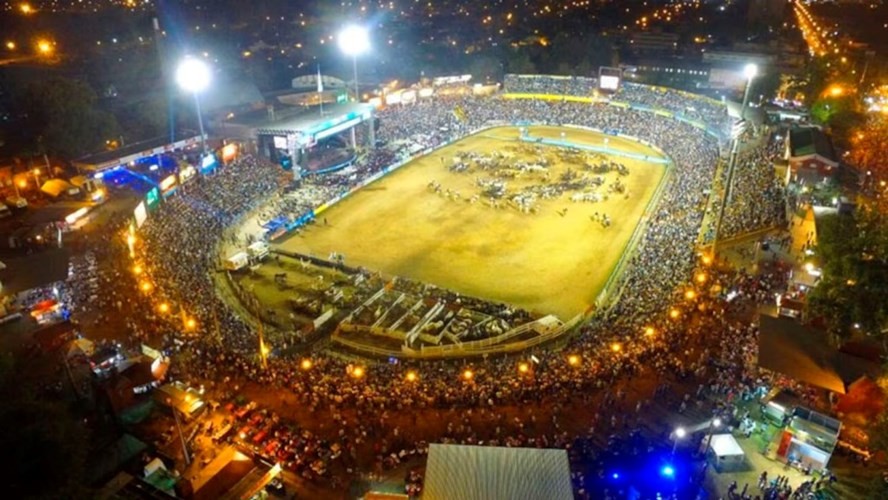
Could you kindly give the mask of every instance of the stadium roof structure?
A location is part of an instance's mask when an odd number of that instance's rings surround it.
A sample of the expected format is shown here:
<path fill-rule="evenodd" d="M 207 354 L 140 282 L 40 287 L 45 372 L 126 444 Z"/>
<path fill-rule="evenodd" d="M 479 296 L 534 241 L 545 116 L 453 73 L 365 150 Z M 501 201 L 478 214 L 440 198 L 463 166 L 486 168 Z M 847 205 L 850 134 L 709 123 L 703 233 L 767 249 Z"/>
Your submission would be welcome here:
<path fill-rule="evenodd" d="M 171 143 L 170 136 L 159 137 L 135 143 L 128 144 L 115 150 L 98 152 L 83 157 L 73 162 L 77 167 L 87 171 L 96 172 L 122 165 L 144 158 L 198 144 L 200 140 L 200 136 L 191 132 L 185 131 L 176 135 Z"/>
<path fill-rule="evenodd" d="M 564 500 L 573 499 L 573 495 L 568 458 L 566 450 L 556 449 L 516 448 L 431 444 L 426 469 L 423 500 L 433 500 L 457 498 L 464 500 L 514 500 L 529 499 Z"/>
<path fill-rule="evenodd" d="M 760 329 L 758 363 L 760 367 L 783 374 L 810 385 L 826 389 L 839 394 L 846 394 L 852 384 L 866 376 L 873 377 L 879 373 L 879 365 L 868 360 L 835 349 L 829 345 L 828 340 L 823 332 L 803 325 L 792 319 L 760 315 L 759 319 Z"/>
<path fill-rule="evenodd" d="M 797 158 L 816 155 L 831 163 L 838 164 L 838 159 L 831 140 L 824 132 L 817 128 L 813 127 L 805 127 L 791 130 L 789 136 L 790 158 Z"/>
<path fill-rule="evenodd" d="M 247 114 L 234 119 L 233 122 L 246 125 L 256 129 L 259 134 L 278 135 L 297 134 L 310 135 L 324 130 L 336 124 L 361 116 L 370 117 L 375 109 L 372 104 L 349 102 L 324 106 L 324 112 L 322 116 L 318 107 L 294 108 L 285 108 L 282 112 L 278 110 L 276 119 L 270 119 L 265 111 Z"/>

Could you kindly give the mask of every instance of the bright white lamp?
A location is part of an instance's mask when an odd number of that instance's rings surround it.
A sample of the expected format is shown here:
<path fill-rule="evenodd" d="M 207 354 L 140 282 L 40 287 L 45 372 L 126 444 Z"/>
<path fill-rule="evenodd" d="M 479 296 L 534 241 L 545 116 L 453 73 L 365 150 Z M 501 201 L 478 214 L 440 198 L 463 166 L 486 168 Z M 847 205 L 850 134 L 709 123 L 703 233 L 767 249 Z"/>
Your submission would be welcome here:
<path fill-rule="evenodd" d="M 369 36 L 367 30 L 361 26 L 353 25 L 348 25 L 340 33 L 338 39 L 340 49 L 347 55 L 354 57 L 362 54 L 369 50 Z"/>
<path fill-rule="evenodd" d="M 179 65 L 176 72 L 176 80 L 178 85 L 185 90 L 191 92 L 196 93 L 201 92 L 207 88 L 210 82 L 211 77 L 210 70 L 207 64 L 200 60 L 192 57 L 186 57 Z"/>
<path fill-rule="evenodd" d="M 366 53 L 370 48 L 369 35 L 366 29 L 357 25 L 348 25 L 339 33 L 338 42 L 341 50 L 347 55 L 352 57 L 353 61 L 355 99 L 360 102 L 360 97 L 357 76 L 357 57 L 362 54 Z"/>
<path fill-rule="evenodd" d="M 208 87 L 211 79 L 211 74 L 209 66 L 201 60 L 193 57 L 186 57 L 178 66 L 175 76 L 177 84 L 183 89 L 193 94 L 194 98 L 200 133 L 202 148 L 205 154 L 207 151 L 206 141 L 200 105 L 199 94 Z"/>
<path fill-rule="evenodd" d="M 756 64 L 752 63 L 748 63 L 750 64 L 745 65 L 743 72 L 745 77 L 750 80 L 756 77 L 758 72 L 758 68 Z"/>

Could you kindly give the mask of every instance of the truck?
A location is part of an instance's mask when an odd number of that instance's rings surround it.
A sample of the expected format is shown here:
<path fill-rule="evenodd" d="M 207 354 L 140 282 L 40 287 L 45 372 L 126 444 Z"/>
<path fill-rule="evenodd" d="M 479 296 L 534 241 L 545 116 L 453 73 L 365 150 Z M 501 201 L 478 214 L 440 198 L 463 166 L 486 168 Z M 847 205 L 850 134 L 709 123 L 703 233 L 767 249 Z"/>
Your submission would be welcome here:
<path fill-rule="evenodd" d="M 250 259 L 247 253 L 243 252 L 238 252 L 228 257 L 225 261 L 224 264 L 225 269 L 229 271 L 237 271 L 242 269 L 248 266 L 250 262 Z"/>
<path fill-rule="evenodd" d="M 266 242 L 262 241 L 258 241 L 249 245 L 248 250 L 250 257 L 255 261 L 260 261 L 267 257 L 269 253 L 269 246 Z"/>

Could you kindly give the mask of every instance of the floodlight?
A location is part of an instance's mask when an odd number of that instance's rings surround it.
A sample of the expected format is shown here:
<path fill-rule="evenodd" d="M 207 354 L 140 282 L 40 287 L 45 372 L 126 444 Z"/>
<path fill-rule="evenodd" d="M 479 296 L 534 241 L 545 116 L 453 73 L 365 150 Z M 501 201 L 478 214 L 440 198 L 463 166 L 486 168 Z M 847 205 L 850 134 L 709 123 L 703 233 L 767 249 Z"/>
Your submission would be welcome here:
<path fill-rule="evenodd" d="M 200 60 L 192 57 L 186 57 L 179 65 L 176 71 L 176 81 L 179 86 L 185 90 L 193 93 L 197 93 L 201 92 L 207 88 L 210 82 L 211 75 L 210 70 L 207 64 Z"/>
<path fill-rule="evenodd" d="M 665 465 L 661 470 L 661 474 L 666 477 L 670 477 L 669 478 L 673 477 L 675 472 L 673 467 L 670 465 Z"/>
<path fill-rule="evenodd" d="M 743 72 L 745 77 L 750 80 L 756 77 L 758 72 L 758 68 L 756 64 L 752 63 L 748 63 L 744 68 Z"/>
<path fill-rule="evenodd" d="M 340 32 L 338 38 L 339 47 L 345 54 L 354 57 L 360 55 L 368 51 L 370 45 L 368 32 L 365 28 L 355 25 L 349 25 Z"/>

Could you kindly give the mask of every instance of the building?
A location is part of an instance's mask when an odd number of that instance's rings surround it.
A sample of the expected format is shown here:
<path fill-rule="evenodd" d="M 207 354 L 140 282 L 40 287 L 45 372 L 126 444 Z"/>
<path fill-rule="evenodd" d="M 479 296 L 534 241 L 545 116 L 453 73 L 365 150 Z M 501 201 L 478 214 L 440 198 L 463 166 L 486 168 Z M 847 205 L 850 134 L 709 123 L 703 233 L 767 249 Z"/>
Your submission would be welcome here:
<path fill-rule="evenodd" d="M 789 167 L 787 171 L 786 183 L 794 182 L 798 184 L 820 184 L 833 181 L 839 169 L 838 157 L 829 136 L 817 127 L 805 127 L 790 130 L 786 146 L 785 157 L 788 161 Z"/>
<path fill-rule="evenodd" d="M 569 464 L 566 450 L 431 444 L 427 463 L 424 490 L 422 496 L 423 500 L 432 500 L 458 498 L 462 500 L 505 500 L 528 499 L 568 500 L 573 498 Z"/>
<path fill-rule="evenodd" d="M 679 35 L 675 33 L 653 32 L 642 31 L 633 33 L 629 37 L 628 47 L 632 52 L 649 54 L 651 53 L 670 54 L 675 52 L 677 48 L 679 39 Z"/>

